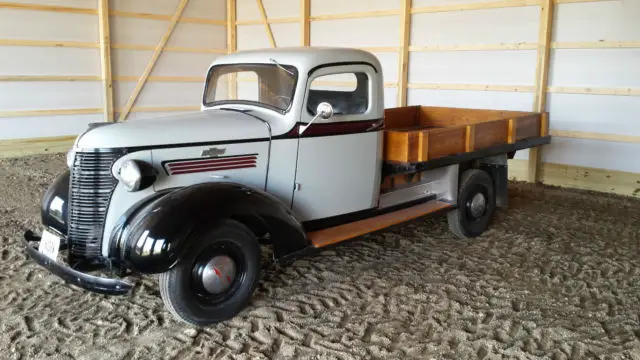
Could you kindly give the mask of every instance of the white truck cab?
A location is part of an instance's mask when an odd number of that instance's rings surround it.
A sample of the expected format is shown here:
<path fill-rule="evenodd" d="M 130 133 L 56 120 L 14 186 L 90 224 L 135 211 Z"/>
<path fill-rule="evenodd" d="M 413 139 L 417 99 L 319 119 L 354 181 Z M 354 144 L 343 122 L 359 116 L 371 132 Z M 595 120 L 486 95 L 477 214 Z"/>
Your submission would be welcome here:
<path fill-rule="evenodd" d="M 506 205 L 506 158 L 516 150 L 548 143 L 542 114 L 506 112 L 465 117 L 467 123 L 438 126 L 422 122 L 438 122 L 437 113 L 410 107 L 384 110 L 382 65 L 374 55 L 360 50 L 340 48 L 288 48 L 240 52 L 218 58 L 208 70 L 199 113 L 126 122 L 93 124 L 78 137 L 68 155 L 68 168 L 53 183 L 42 199 L 42 236 L 29 231 L 25 234 L 26 250 L 34 260 L 70 283 L 92 291 L 113 295 L 128 293 L 134 285 L 122 279 L 89 274 L 100 268 L 123 279 L 132 273 L 159 274 L 160 293 L 168 309 L 180 320 L 201 327 L 232 317 L 244 308 L 260 278 L 261 245 L 272 245 L 275 259 L 284 263 L 311 251 L 435 212 L 447 211 L 452 231 L 463 238 L 479 236 L 488 225 L 495 206 Z M 505 144 L 487 141 L 487 118 L 508 118 L 509 126 Z M 460 132 L 465 130 L 464 150 L 455 150 Z M 522 137 L 525 130 L 538 125 L 539 133 Z M 469 143 L 471 136 L 481 148 Z"/>

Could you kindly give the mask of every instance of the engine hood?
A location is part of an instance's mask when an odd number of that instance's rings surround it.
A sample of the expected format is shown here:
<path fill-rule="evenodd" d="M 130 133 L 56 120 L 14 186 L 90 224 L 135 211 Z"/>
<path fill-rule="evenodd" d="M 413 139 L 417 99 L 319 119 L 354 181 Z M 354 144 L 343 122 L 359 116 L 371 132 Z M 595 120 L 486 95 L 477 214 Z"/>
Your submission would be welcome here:
<path fill-rule="evenodd" d="M 148 147 L 176 144 L 244 140 L 270 138 L 269 128 L 264 122 L 252 116 L 235 111 L 223 110 L 208 110 L 191 114 L 144 119 L 132 120 L 120 123 L 114 123 L 96 124 L 79 137 L 76 143 L 76 147 L 84 149 L 136 147 Z"/>

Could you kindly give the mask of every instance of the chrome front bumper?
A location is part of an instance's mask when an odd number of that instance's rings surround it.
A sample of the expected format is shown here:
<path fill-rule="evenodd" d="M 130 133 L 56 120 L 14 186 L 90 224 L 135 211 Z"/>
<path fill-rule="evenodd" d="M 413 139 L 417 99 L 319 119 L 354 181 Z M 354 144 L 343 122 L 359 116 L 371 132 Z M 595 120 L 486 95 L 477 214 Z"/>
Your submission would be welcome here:
<path fill-rule="evenodd" d="M 24 235 L 24 244 L 27 250 L 28 255 L 39 264 L 57 276 L 69 283 L 79 287 L 93 292 L 110 295 L 124 295 L 130 292 L 134 285 L 122 280 L 107 278 L 91 275 L 76 270 L 60 262 L 53 261 L 38 251 L 38 246 L 41 238 L 33 233 L 30 229 Z"/>

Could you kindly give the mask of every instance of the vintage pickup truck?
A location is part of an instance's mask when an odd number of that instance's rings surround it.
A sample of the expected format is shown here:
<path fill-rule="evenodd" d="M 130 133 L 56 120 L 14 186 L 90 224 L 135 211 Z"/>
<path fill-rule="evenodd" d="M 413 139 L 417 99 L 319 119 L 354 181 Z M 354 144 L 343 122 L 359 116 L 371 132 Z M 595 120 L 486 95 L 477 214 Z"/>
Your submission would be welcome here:
<path fill-rule="evenodd" d="M 43 196 L 41 208 L 43 231 L 24 233 L 27 253 L 38 263 L 66 281 L 91 291 L 112 295 L 129 293 L 133 286 L 128 277 L 133 274 L 159 274 L 159 290 L 166 307 L 175 317 L 195 326 L 206 326 L 232 317 L 246 306 L 260 277 L 262 245 L 272 245 L 274 260 L 284 263 L 318 249 L 430 214 L 446 212 L 451 231 L 460 238 L 477 237 L 487 228 L 495 208 L 507 206 L 507 161 L 517 150 L 549 144 L 547 113 L 540 113 L 418 106 L 384 109 L 382 65 L 374 55 L 360 50 L 340 48 L 286 48 L 240 52 L 217 58 L 208 69 L 200 111 L 194 114 L 124 122 L 93 124 L 77 138 L 67 157 L 69 168 L 57 178 Z"/>

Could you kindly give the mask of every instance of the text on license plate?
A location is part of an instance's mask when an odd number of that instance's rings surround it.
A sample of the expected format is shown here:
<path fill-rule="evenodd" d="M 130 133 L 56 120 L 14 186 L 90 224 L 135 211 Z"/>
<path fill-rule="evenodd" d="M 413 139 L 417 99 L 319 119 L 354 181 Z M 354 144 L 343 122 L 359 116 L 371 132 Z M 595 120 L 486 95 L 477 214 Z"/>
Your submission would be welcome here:
<path fill-rule="evenodd" d="M 39 247 L 39 252 L 51 259 L 56 261 L 58 256 L 60 245 L 60 237 L 44 229 L 42 236 Z"/>

